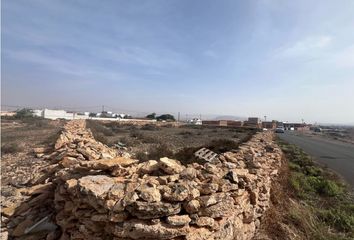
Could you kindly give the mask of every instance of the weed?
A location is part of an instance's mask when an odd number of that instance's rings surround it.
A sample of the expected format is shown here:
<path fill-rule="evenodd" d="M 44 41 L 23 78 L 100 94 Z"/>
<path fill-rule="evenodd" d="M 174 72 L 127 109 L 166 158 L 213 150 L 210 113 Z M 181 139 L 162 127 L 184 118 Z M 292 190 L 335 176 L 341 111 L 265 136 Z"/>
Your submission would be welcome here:
<path fill-rule="evenodd" d="M 140 151 L 135 154 L 135 157 L 140 160 L 142 161 L 146 161 L 152 159 L 158 160 L 159 159 L 163 157 L 166 157 L 173 158 L 174 156 L 173 152 L 164 144 L 156 144 L 158 145 L 151 146 L 149 150 L 150 151 L 144 152 L 146 151 Z"/>
<path fill-rule="evenodd" d="M 162 157 L 168 157 L 173 158 L 173 152 L 170 150 L 169 149 L 167 145 L 163 144 L 159 144 L 156 146 L 152 146 L 150 151 L 148 155 L 150 159 L 160 159 Z"/>
<path fill-rule="evenodd" d="M 305 232 L 305 235 L 310 236 L 310 239 L 346 239 L 354 237 L 354 205 L 353 196 L 342 182 L 337 179 L 333 173 L 316 165 L 312 158 L 295 146 L 279 141 L 279 144 L 289 161 L 290 176 L 289 180 L 290 186 L 295 194 L 304 204 L 302 207 L 302 213 L 296 212 L 292 208 L 289 212 L 289 221 L 296 226 L 301 226 L 301 231 Z M 329 233 L 329 228 L 336 230 Z"/>
<path fill-rule="evenodd" d="M 159 127 L 154 124 L 147 124 L 143 126 L 142 125 L 141 130 L 155 131 L 160 130 L 160 127 Z"/>
<path fill-rule="evenodd" d="M 238 148 L 239 144 L 238 142 L 232 140 L 226 139 L 215 139 L 217 140 L 213 140 L 208 144 L 207 148 L 219 154 L 220 153 L 222 153 L 233 150 Z"/>
<path fill-rule="evenodd" d="M 54 146 L 55 143 L 59 137 L 61 133 L 61 130 L 59 130 L 53 134 L 50 135 L 43 141 L 42 142 L 43 145 Z"/>
<path fill-rule="evenodd" d="M 190 131 L 182 131 L 177 134 L 187 136 L 193 135 L 194 134 Z"/>
<path fill-rule="evenodd" d="M 99 134 L 103 134 L 105 136 L 114 136 L 114 133 L 111 128 L 106 127 L 104 124 L 98 121 L 92 120 L 87 120 L 87 126 L 92 132 L 96 140 Z"/>
<path fill-rule="evenodd" d="M 135 129 L 131 131 L 130 136 L 130 137 L 135 138 L 143 139 L 141 138 L 143 138 L 143 134 Z"/>
<path fill-rule="evenodd" d="M 94 136 L 94 138 L 98 141 L 106 145 L 109 145 L 109 140 L 107 139 L 108 138 L 103 135 L 105 134 L 99 133 Z"/>
<path fill-rule="evenodd" d="M 19 146 L 18 144 L 12 143 L 7 143 L 9 144 L 5 144 L 1 146 L 1 153 L 4 154 L 10 154 L 17 153 L 23 151 L 23 147 Z"/>

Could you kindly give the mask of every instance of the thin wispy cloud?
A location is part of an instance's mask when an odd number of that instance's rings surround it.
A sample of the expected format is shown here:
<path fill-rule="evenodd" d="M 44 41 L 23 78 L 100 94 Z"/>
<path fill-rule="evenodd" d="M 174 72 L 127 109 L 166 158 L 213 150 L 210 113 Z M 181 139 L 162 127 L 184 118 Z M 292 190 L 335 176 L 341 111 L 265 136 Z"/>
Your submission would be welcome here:
<path fill-rule="evenodd" d="M 23 103 L 40 105 L 40 100 L 58 105 L 72 104 L 75 99 L 77 105 L 109 104 L 125 109 L 130 108 L 139 110 L 150 109 L 188 112 L 244 115 L 253 114 L 266 115 L 275 119 L 293 120 L 292 109 L 309 108 L 308 100 L 315 97 L 310 111 L 304 116 L 307 120 L 333 122 L 354 118 L 354 112 L 345 111 L 354 100 L 348 91 L 354 88 L 354 16 L 352 12 L 354 1 L 343 0 L 340 4 L 334 1 L 325 0 L 320 3 L 314 0 L 284 1 L 193 1 L 181 0 L 132 1 L 108 0 L 103 3 L 99 1 L 25 0 L 3 0 L 2 5 L 2 45 L 3 83 L 7 89 L 1 98 L 7 102 L 19 105 Z M 342 96 L 328 103 L 328 90 L 333 83 L 339 83 L 335 90 Z M 61 96 L 53 99 L 52 85 Z M 335 112 L 324 111 L 325 107 L 335 109 Z"/>
<path fill-rule="evenodd" d="M 218 56 L 216 52 L 212 50 L 205 50 L 203 53 L 205 56 L 213 58 L 217 58 L 217 56 Z"/>
<path fill-rule="evenodd" d="M 288 58 L 305 57 L 307 56 L 314 57 L 317 55 L 322 54 L 325 49 L 330 46 L 333 40 L 334 39 L 330 36 L 313 36 L 297 41 L 294 43 L 280 48 L 275 51 L 275 56 L 279 58 Z"/>

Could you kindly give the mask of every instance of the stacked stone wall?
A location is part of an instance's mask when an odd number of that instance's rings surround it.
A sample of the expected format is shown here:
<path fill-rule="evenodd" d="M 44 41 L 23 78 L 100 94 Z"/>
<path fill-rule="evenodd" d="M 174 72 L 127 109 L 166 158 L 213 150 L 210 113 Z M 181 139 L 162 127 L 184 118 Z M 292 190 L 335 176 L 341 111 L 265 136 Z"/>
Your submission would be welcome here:
<path fill-rule="evenodd" d="M 243 144 L 236 150 L 222 154 L 213 162 L 201 162 L 185 165 L 174 159 L 164 158 L 142 162 L 129 158 L 125 158 L 123 154 L 96 141 L 85 127 L 85 122 L 81 120 L 69 121 L 55 146 L 55 152 L 43 156 L 54 164 L 50 171 L 45 171 L 37 182 L 52 190 L 53 216 L 52 221 L 58 226 L 57 230 L 46 235 L 46 239 L 214 239 L 251 239 L 259 226 L 262 215 L 269 206 L 271 181 L 277 176 L 281 161 L 281 151 L 273 140 L 273 133 L 269 132 L 256 133 L 249 141 Z M 35 233 L 36 229 L 32 227 L 30 234 Z"/>

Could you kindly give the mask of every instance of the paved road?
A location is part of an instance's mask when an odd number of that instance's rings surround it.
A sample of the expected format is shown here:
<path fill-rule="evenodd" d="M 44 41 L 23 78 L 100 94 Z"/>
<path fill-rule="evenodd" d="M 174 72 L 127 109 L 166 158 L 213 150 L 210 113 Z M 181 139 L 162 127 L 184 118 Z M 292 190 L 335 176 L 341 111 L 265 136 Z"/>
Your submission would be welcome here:
<path fill-rule="evenodd" d="M 277 134 L 280 138 L 290 143 L 298 146 L 304 150 L 304 151 L 312 156 L 321 164 L 325 165 L 333 170 L 339 174 L 354 188 L 354 145 L 333 140 L 323 139 L 319 137 L 312 137 L 304 135 L 299 133 L 286 131 L 286 133 L 282 134 Z"/>

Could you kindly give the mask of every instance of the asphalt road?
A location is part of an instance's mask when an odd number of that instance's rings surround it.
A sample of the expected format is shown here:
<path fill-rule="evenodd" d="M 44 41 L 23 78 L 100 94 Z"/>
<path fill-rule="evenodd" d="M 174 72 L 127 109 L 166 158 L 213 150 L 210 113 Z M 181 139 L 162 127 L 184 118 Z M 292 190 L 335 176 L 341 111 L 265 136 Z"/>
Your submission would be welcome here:
<path fill-rule="evenodd" d="M 333 140 L 325 139 L 318 137 L 313 137 L 301 134 L 302 133 L 292 132 L 287 131 L 282 134 L 278 134 L 279 137 L 287 142 L 298 146 L 304 150 L 307 153 L 315 158 L 320 164 L 324 165 L 338 173 L 340 175 L 354 188 L 354 145 Z"/>

